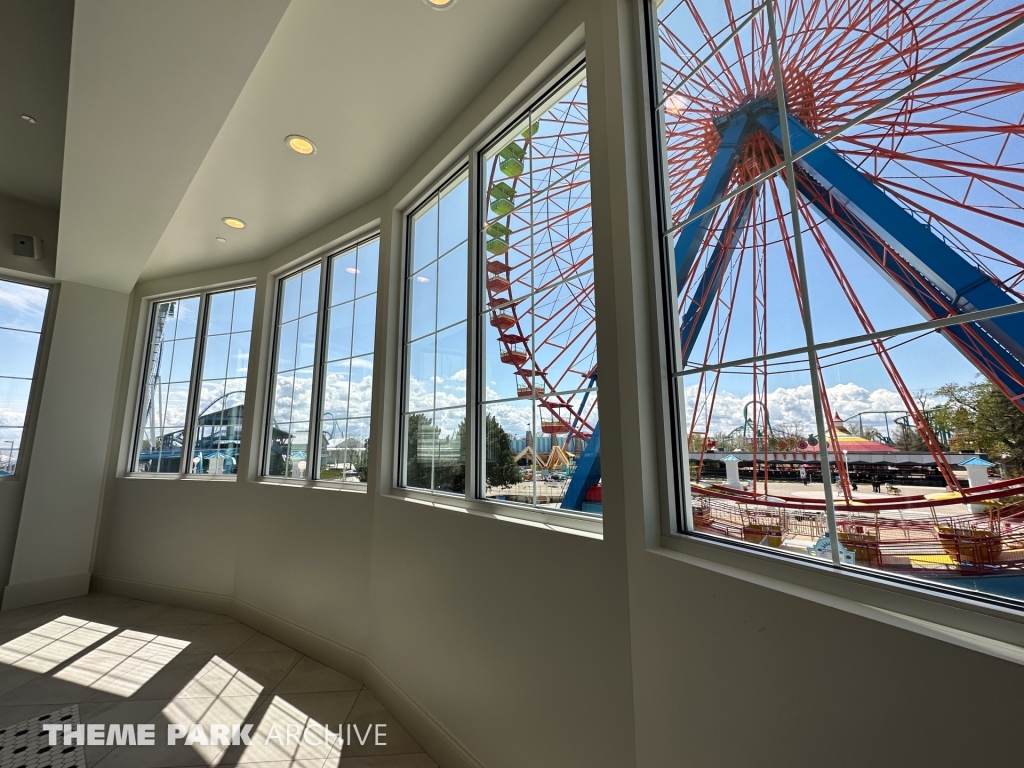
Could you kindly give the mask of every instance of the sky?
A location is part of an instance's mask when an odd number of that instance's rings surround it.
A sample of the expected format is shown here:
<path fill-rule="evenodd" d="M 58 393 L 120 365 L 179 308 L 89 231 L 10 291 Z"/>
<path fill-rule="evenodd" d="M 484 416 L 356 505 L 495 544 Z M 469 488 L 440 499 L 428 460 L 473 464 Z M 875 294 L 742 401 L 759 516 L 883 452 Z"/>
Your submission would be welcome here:
<path fill-rule="evenodd" d="M 6 469 L 9 457 L 16 462 L 20 445 L 31 384 L 49 290 L 0 279 L 0 381 L 0 468 Z"/>

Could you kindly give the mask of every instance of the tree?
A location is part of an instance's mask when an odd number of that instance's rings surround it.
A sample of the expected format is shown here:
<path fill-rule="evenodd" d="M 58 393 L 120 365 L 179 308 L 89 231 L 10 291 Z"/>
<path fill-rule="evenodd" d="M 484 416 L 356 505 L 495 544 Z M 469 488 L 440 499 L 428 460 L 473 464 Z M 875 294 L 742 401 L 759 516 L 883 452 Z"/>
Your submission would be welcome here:
<path fill-rule="evenodd" d="M 522 481 L 522 472 L 515 460 L 515 456 L 512 450 L 511 437 L 501 426 L 493 415 L 487 415 L 486 432 L 486 483 L 491 486 L 504 487 L 514 485 Z"/>
<path fill-rule="evenodd" d="M 935 391 L 934 396 L 944 399 L 944 403 L 938 408 L 937 418 L 954 433 L 954 440 L 961 449 L 983 452 L 995 457 L 1006 457 L 1012 471 L 1024 470 L 1024 413 L 1018 408 L 991 382 L 984 381 L 965 385 L 949 383 Z"/>
<path fill-rule="evenodd" d="M 369 437 L 363 441 L 363 449 L 359 454 L 355 463 L 355 469 L 357 473 L 357 477 L 360 482 L 365 483 L 368 481 L 368 473 Z"/>
<path fill-rule="evenodd" d="M 415 488 L 431 488 L 431 473 L 434 447 L 436 443 L 436 437 L 439 431 L 427 417 L 422 414 L 413 414 L 408 420 L 405 434 L 406 444 L 406 485 Z"/>

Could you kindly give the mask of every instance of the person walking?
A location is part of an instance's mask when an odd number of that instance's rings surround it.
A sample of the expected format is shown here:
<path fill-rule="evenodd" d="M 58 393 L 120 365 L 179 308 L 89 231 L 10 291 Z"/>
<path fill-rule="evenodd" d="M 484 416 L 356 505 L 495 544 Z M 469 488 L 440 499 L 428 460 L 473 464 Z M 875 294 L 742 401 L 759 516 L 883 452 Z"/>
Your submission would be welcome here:
<path fill-rule="evenodd" d="M 807 486 L 809 482 L 808 474 L 806 469 L 803 465 L 799 469 L 799 476 L 801 481 L 803 485 Z"/>
<path fill-rule="evenodd" d="M 881 483 L 881 477 L 877 472 L 871 475 L 872 489 L 874 493 L 880 493 Z"/>

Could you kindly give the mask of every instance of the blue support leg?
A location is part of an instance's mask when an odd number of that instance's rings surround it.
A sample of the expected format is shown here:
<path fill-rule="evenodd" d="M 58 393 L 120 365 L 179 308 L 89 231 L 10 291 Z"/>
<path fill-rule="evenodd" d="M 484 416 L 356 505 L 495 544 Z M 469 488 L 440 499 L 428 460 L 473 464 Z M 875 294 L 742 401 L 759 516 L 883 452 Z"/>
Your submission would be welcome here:
<path fill-rule="evenodd" d="M 600 434 L 599 423 L 595 425 L 593 433 L 584 450 L 578 459 L 575 471 L 564 496 L 561 509 L 582 511 L 586 495 L 589 488 L 600 480 L 601 476 L 600 447 Z"/>

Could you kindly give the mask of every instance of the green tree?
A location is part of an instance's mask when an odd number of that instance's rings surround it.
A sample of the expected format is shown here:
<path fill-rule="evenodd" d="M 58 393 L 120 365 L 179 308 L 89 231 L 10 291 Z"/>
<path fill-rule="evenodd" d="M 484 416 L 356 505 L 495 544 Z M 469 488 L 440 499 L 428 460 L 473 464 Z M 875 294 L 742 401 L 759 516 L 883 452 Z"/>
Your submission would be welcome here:
<path fill-rule="evenodd" d="M 993 457 L 1006 457 L 1012 471 L 1021 471 L 1024 467 L 1024 413 L 1018 408 L 991 382 L 983 381 L 965 385 L 950 383 L 935 391 L 935 397 L 945 400 L 937 410 L 936 419 L 955 434 L 953 441 L 960 450 L 974 450 L 986 453 Z"/>
<path fill-rule="evenodd" d="M 355 463 L 355 469 L 357 473 L 357 477 L 360 482 L 366 483 L 368 480 L 369 437 L 363 441 L 363 449 L 358 454 Z"/>
<path fill-rule="evenodd" d="M 431 476 L 433 452 L 439 430 L 434 425 L 431 420 L 422 414 L 412 414 L 407 423 L 405 436 L 406 444 L 406 485 L 413 488 L 431 488 Z"/>
<path fill-rule="evenodd" d="M 515 460 L 515 456 L 512 449 L 511 437 L 501 426 L 493 415 L 488 415 L 486 426 L 486 481 L 489 486 L 504 487 L 514 485 L 522 481 L 522 472 Z"/>

